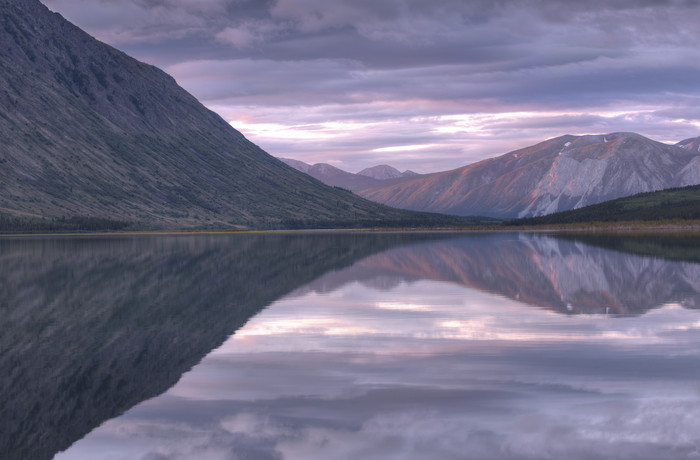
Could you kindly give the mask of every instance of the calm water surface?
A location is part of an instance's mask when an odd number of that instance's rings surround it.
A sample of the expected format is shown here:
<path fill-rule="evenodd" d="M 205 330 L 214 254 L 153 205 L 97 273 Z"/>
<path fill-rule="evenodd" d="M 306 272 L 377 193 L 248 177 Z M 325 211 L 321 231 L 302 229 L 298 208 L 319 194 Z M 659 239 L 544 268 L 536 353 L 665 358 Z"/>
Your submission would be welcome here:
<path fill-rule="evenodd" d="M 390 235 L 243 236 L 3 241 L 3 312 L 15 332 L 3 332 L 6 413 L 8 458 L 105 459 L 620 459 L 700 459 L 700 264 L 694 262 L 692 241 L 590 239 L 584 241 L 522 234 L 486 236 Z"/>

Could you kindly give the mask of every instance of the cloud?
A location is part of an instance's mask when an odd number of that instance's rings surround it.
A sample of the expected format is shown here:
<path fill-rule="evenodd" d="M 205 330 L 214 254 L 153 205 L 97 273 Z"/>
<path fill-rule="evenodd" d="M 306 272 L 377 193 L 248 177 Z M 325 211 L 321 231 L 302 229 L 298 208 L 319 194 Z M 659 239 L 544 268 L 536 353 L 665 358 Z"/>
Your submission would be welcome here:
<path fill-rule="evenodd" d="M 215 35 L 216 39 L 221 42 L 230 44 L 236 48 L 246 49 L 264 42 L 267 36 L 273 33 L 278 29 L 268 23 L 256 21 L 247 21 L 233 27 L 227 27 Z"/>
<path fill-rule="evenodd" d="M 258 122 L 286 127 L 280 133 L 298 134 L 300 125 L 351 123 L 344 136 L 314 137 L 309 126 L 306 138 L 250 136 L 274 155 L 342 165 L 355 171 L 381 162 L 426 172 L 460 166 L 467 162 L 502 153 L 560 134 L 559 127 L 573 134 L 630 130 L 675 141 L 698 135 L 700 118 L 697 109 L 700 73 L 700 30 L 694 24 L 700 10 L 699 1 L 632 0 L 579 2 L 522 0 L 491 1 L 355 0 L 129 0 L 122 2 L 75 0 L 45 0 L 48 4 L 94 35 L 172 73 L 179 83 L 230 121 L 247 118 L 249 128 Z M 474 126 L 461 133 L 445 122 L 446 115 L 487 117 L 494 114 L 513 115 L 512 120 Z M 404 144 L 436 144 L 420 158 L 399 151 L 382 153 L 380 149 Z M 359 132 L 350 125 L 368 125 Z M 396 134 L 409 136 L 400 142 Z"/>
<path fill-rule="evenodd" d="M 94 430 L 56 459 L 291 458 L 456 459 L 468 454 L 473 459 L 569 459 L 604 458 L 633 459 L 683 458 L 699 454 L 697 431 L 700 415 L 698 351 L 700 322 L 696 311 L 670 304 L 636 317 L 562 316 L 499 295 L 423 278 L 453 279 L 461 264 L 447 263 L 435 257 L 418 257 L 428 264 L 420 271 L 403 262 L 391 290 L 368 287 L 373 281 L 392 273 L 391 259 L 420 254 L 463 253 L 463 266 L 473 266 L 484 247 L 510 255 L 520 253 L 540 268 L 532 272 L 515 270 L 523 284 L 539 282 L 542 266 L 555 273 L 562 293 L 586 291 L 591 286 L 628 289 L 636 284 L 620 277 L 620 270 L 583 270 L 585 276 L 569 276 L 549 260 L 561 260 L 561 266 L 580 267 L 582 261 L 598 261 L 603 267 L 634 267 L 634 273 L 661 272 L 674 279 L 679 268 L 695 270 L 694 264 L 631 255 L 543 236 L 501 235 L 475 236 L 411 244 L 374 255 L 342 270 L 328 273 L 294 295 L 277 300 L 189 372 L 165 394 L 145 402 Z M 494 266 L 520 267 L 487 251 L 482 256 L 499 261 Z M 489 277 L 498 276 L 498 269 L 479 270 Z"/>
<path fill-rule="evenodd" d="M 120 418 L 107 422 L 56 459 L 94 458 L 157 458 L 191 458 L 327 458 L 459 458 L 467 449 L 473 458 L 545 459 L 550 458 L 667 458 L 671 451 L 687 455 L 697 448 L 695 435 L 700 407 L 697 397 L 675 394 L 685 383 L 664 381 L 642 386 L 624 380 L 634 369 L 615 367 L 624 352 L 616 347 L 600 347 L 589 354 L 608 358 L 599 364 L 578 361 L 573 350 L 550 350 L 556 359 L 538 368 L 538 350 L 493 349 L 481 358 L 473 345 L 429 360 L 405 353 L 382 361 L 358 354 L 310 354 L 322 360 L 313 365 L 292 351 L 272 356 L 268 354 L 246 359 L 219 358 L 218 384 L 230 395 L 216 400 L 200 399 L 195 392 L 182 398 L 169 394 L 143 404 Z M 209 358 L 180 384 L 195 384 L 187 378 L 201 378 L 212 363 Z M 669 358 L 645 356 L 652 359 L 644 365 L 647 370 Z M 362 383 L 386 379 L 389 372 L 403 383 Z M 246 398 L 245 387 L 257 383 L 257 393 Z M 580 388 L 587 384 L 606 389 L 598 392 Z M 286 380 L 288 374 L 307 377 L 304 381 Z M 567 379 L 563 384 L 545 383 L 553 377 Z M 210 388 L 198 383 L 198 394 L 205 394 Z M 676 369 L 692 364 L 692 356 L 684 363 L 676 363 Z M 295 395 L 294 391 L 306 389 L 306 395 Z M 290 364 L 305 364 L 296 371 Z M 518 374 L 519 382 L 509 378 Z"/>

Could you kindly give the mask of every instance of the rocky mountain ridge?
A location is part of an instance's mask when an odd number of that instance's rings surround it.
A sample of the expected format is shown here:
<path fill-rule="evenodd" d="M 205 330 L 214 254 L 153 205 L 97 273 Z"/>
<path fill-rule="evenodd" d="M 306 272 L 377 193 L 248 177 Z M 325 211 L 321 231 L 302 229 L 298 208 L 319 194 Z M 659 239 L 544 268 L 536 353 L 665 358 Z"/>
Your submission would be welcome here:
<path fill-rule="evenodd" d="M 453 170 L 431 174 L 393 184 L 381 184 L 356 191 L 359 195 L 378 202 L 401 208 L 461 215 L 480 215 L 505 218 L 537 216 L 577 208 L 643 192 L 700 184 L 700 138 L 688 139 L 674 146 L 654 141 L 634 133 L 613 133 L 608 135 L 563 136 L 547 140 L 539 144 Z"/>
<path fill-rule="evenodd" d="M 286 158 L 278 158 L 283 162 L 292 167 L 311 176 L 327 185 L 344 188 L 356 192 L 366 189 L 399 182 L 406 179 L 420 176 L 419 174 L 409 170 L 402 172 L 388 165 L 380 165 L 364 169 L 357 173 L 348 172 L 326 163 L 309 164 L 298 160 Z"/>
<path fill-rule="evenodd" d="M 380 180 L 395 179 L 405 177 L 414 177 L 419 175 L 418 173 L 408 170 L 401 172 L 399 170 L 388 165 L 379 165 L 372 167 L 363 169 L 356 174 L 369 177 Z"/>

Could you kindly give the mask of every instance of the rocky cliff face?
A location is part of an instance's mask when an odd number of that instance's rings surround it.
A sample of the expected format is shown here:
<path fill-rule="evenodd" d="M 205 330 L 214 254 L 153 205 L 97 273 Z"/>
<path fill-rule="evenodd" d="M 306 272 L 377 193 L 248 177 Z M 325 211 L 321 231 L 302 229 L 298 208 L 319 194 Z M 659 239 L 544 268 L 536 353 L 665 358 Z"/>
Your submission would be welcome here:
<path fill-rule="evenodd" d="M 5 212 L 43 216 L 90 216 L 142 222 L 164 227 L 213 226 L 282 226 L 290 220 L 322 221 L 385 220 L 405 215 L 339 190 L 329 188 L 287 166 L 258 148 L 179 86 L 171 77 L 154 67 L 141 63 L 98 41 L 50 11 L 37 0 L 1 0 L 0 5 L 0 138 L 0 207 Z"/>
<path fill-rule="evenodd" d="M 375 201 L 402 208 L 462 215 L 482 215 L 498 217 L 526 217 L 573 209 L 632 194 L 700 183 L 700 152 L 691 139 L 675 146 L 657 142 L 633 133 L 615 133 L 607 135 L 564 136 L 455 170 L 425 176 L 393 185 L 372 187 L 359 191 L 360 195 Z"/>

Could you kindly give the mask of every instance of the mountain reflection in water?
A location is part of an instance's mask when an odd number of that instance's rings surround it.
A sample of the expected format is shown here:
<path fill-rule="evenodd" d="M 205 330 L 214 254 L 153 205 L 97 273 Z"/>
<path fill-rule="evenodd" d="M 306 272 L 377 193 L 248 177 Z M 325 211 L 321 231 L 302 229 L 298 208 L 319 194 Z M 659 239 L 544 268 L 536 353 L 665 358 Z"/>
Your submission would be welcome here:
<path fill-rule="evenodd" d="M 57 450 L 65 449 L 107 418 L 115 417 L 136 403 L 166 391 L 179 377 L 269 303 L 331 269 L 343 267 L 363 257 L 419 237 L 387 235 L 369 238 L 358 235 L 318 235 L 313 238 L 301 235 L 224 235 L 217 236 L 5 238 L 0 240 L 0 310 L 4 323 L 0 333 L 0 408 L 3 424 L 0 434 L 0 456 L 3 460 L 51 458 Z"/>
<path fill-rule="evenodd" d="M 330 291 L 349 282 L 357 280 L 378 287 L 390 288 L 403 282 L 423 279 L 455 283 L 471 288 L 502 295 L 524 303 L 568 314 L 608 314 L 629 315 L 640 314 L 669 302 L 678 302 L 688 308 L 700 308 L 700 264 L 633 255 L 587 245 L 574 240 L 524 234 L 515 236 L 481 235 L 433 242 L 390 250 L 367 258 L 344 270 L 330 273 L 306 286 L 304 290 Z"/>
<path fill-rule="evenodd" d="M 281 235 L 82 240 L 2 240 L 2 309 L 11 326 L 2 332 L 3 408 L 3 458 L 48 458 L 105 420 L 116 416 L 58 455 L 57 459 L 150 458 L 474 458 L 687 458 L 699 454 L 700 312 L 694 311 L 700 297 L 700 264 L 634 255 L 547 236 L 516 234 L 458 235 Z"/>

